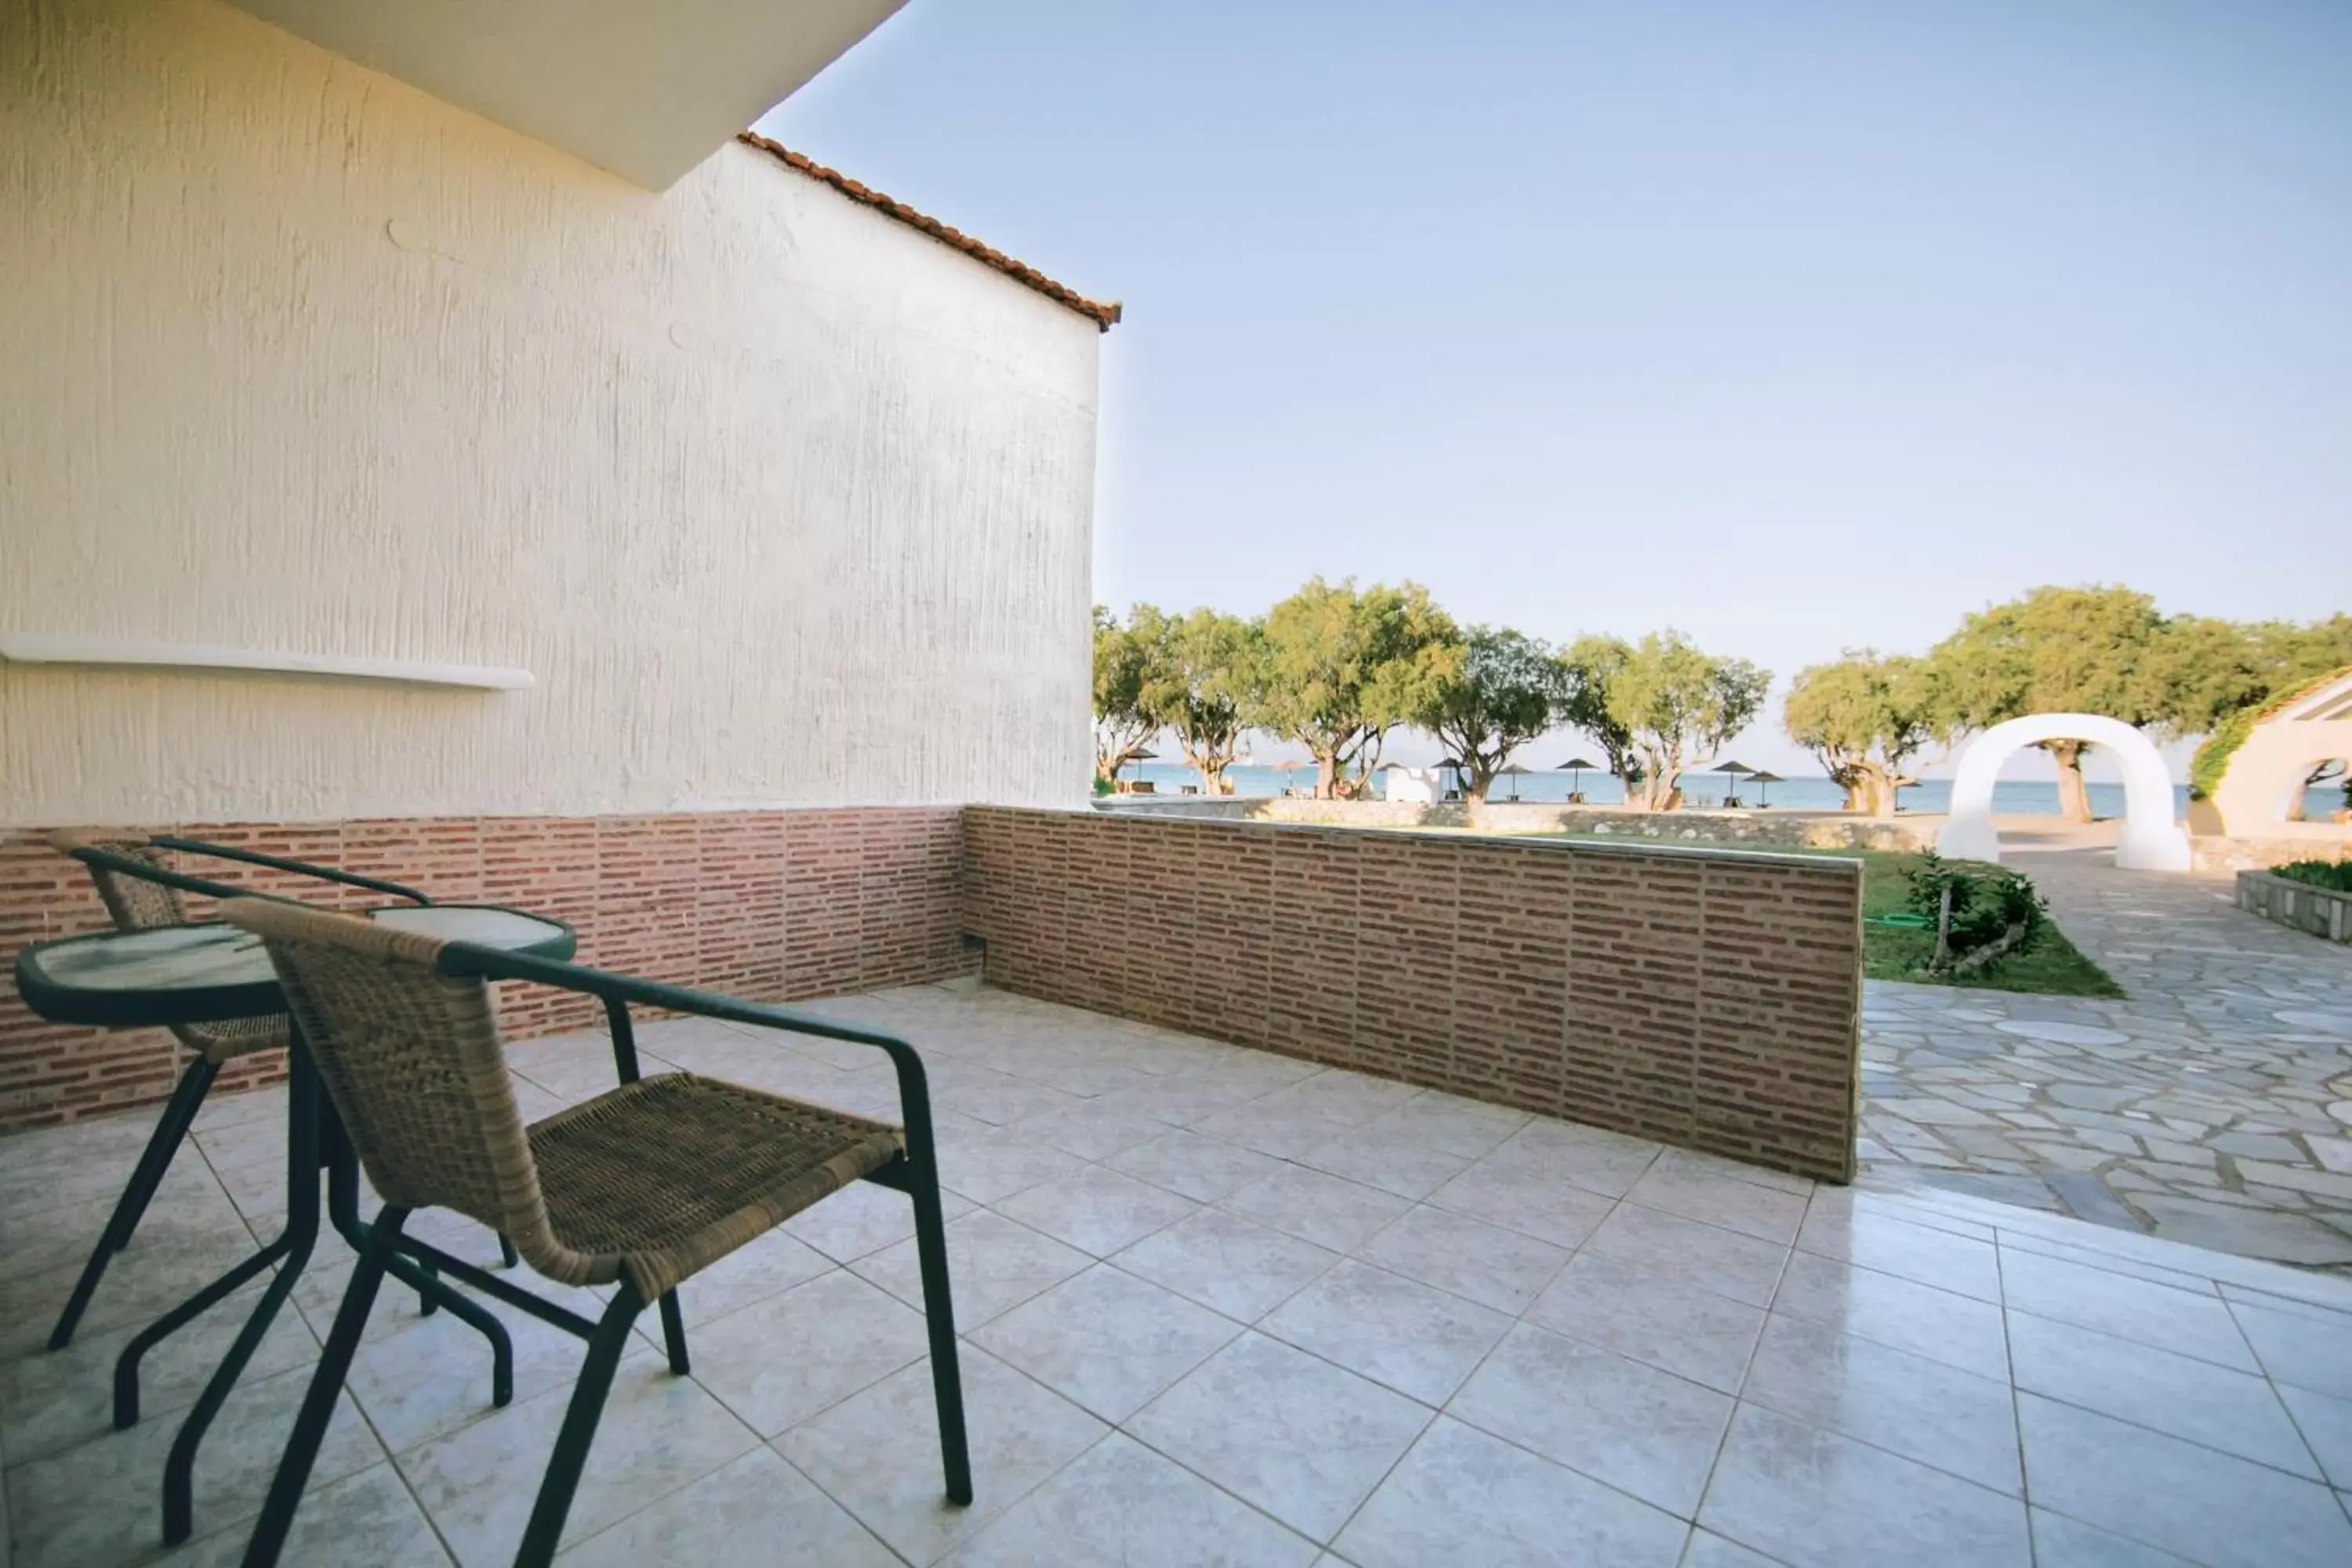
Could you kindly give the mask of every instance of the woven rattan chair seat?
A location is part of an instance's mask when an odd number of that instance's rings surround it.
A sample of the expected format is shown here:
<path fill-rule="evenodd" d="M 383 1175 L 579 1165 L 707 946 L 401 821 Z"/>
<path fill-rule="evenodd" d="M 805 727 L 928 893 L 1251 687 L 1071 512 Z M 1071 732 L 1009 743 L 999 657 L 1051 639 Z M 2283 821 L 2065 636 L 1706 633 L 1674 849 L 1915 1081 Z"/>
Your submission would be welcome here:
<path fill-rule="evenodd" d="M 289 1019 L 283 1014 L 180 1026 L 173 1031 L 184 1043 L 216 1065 L 257 1052 L 285 1048 L 289 1041 Z"/>
<path fill-rule="evenodd" d="M 530 1125 L 528 1135 L 551 1228 L 562 1244 L 616 1270 L 625 1266 L 648 1300 L 832 1193 L 887 1164 L 903 1152 L 898 1128 L 721 1081 L 677 1072 L 625 1085 Z"/>

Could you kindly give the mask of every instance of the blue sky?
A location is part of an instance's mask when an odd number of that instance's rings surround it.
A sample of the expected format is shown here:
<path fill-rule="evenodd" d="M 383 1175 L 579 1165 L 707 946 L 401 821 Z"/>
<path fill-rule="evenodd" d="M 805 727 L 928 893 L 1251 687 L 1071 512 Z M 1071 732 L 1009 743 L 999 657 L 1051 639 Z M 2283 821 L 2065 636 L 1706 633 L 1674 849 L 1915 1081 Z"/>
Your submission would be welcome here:
<path fill-rule="evenodd" d="M 2125 581 L 2176 611 L 2305 619 L 2352 606 L 2352 12 L 2336 0 L 2063 0 L 1927 4 L 1077 4 L 1042 0 L 915 0 L 761 128 L 1093 295 L 1129 308 L 1106 342 L 1096 596 L 1257 612 L 1311 574 L 1425 582 L 1455 615 L 1556 638 L 1673 626 L 1787 675 L 1850 644 L 1919 651 L 1975 608 L 2045 582 Z M 1732 749 L 1757 765 L 1814 771 L 1777 730 L 1778 689 L 1767 720 Z"/>

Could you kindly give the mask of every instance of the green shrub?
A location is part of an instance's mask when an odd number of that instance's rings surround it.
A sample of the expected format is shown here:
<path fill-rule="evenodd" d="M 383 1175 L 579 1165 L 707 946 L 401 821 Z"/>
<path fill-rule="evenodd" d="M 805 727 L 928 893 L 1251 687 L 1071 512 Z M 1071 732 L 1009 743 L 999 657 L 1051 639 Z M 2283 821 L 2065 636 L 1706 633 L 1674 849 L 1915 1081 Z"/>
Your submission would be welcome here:
<path fill-rule="evenodd" d="M 2031 946 L 2043 927 L 2047 905 L 2028 879 L 2017 872 L 1953 867 L 1933 852 L 1927 852 L 1916 868 L 1906 873 L 1910 885 L 1906 901 L 1912 911 L 1927 918 L 1932 929 L 1941 919 L 1946 889 L 1951 894 L 1949 924 L 1946 935 L 1946 952 L 1952 960 L 2004 938 L 2013 927 L 2024 927 L 2024 934 L 2012 952 L 2021 952 Z"/>
<path fill-rule="evenodd" d="M 2352 861 L 2305 860 L 2273 867 L 2273 873 L 2283 878 L 2333 890 L 2352 892 Z"/>
<path fill-rule="evenodd" d="M 2198 800 L 2210 799 L 2226 773 L 2231 758 L 2245 741 L 2261 714 L 2257 709 L 2247 708 L 2230 714 L 2194 752 L 2189 768 L 2190 798 Z"/>

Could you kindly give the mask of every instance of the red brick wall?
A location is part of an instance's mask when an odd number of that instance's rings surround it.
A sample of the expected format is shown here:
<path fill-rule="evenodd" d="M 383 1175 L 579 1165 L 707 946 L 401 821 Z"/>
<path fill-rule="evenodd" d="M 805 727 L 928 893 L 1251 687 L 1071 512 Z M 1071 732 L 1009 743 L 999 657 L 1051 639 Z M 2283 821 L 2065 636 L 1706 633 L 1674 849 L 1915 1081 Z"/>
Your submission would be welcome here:
<path fill-rule="evenodd" d="M 946 978 L 974 966 L 962 947 L 958 906 L 959 811 L 947 807 L 782 811 L 578 819 L 473 817 L 278 826 L 238 824 L 157 828 L 413 884 L 438 900 L 491 902 L 552 915 L 578 929 L 581 962 L 770 1002 Z M 162 1030 L 110 1031 L 49 1025 L 26 1012 L 10 984 L 0 984 L 0 1127 L 46 1124 L 162 1100 L 178 1069 L 173 1043 Z M 22 944 L 109 927 L 86 870 L 23 831 L 0 831 L 0 952 L 10 963 Z M 501 987 L 501 1017 L 517 1036 L 555 1033 L 600 1021 L 588 999 L 535 987 Z M 362 904 L 381 900 L 228 862 L 187 860 L 187 870 L 229 883 L 270 888 L 323 903 Z M 247 1087 L 281 1074 L 279 1060 L 254 1058 L 225 1069 L 222 1088 Z"/>
<path fill-rule="evenodd" d="M 964 816 L 967 921 L 987 941 L 986 976 L 1004 988 L 1654 1138 L 1835 1182 L 1853 1175 L 1861 996 L 1860 866 L 1850 860 L 975 807 Z"/>

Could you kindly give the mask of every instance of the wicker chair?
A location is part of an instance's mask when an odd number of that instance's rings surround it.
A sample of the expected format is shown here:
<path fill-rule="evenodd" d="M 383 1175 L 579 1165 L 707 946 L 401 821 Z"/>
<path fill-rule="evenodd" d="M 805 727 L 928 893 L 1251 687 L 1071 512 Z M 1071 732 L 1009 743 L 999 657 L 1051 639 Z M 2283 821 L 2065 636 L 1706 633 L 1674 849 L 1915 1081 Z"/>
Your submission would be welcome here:
<path fill-rule="evenodd" d="M 241 900 L 224 906 L 224 918 L 264 937 L 307 1047 L 383 1206 L 349 1286 L 244 1560 L 249 1568 L 276 1563 L 393 1249 L 431 1258 L 446 1273 L 587 1340 L 588 1350 L 516 1561 L 532 1566 L 551 1561 L 618 1363 L 643 1308 L 658 1300 L 672 1372 L 689 1370 L 675 1287 L 819 1200 L 861 1178 L 908 1193 L 913 1205 L 948 1495 L 958 1505 L 972 1499 L 924 1065 L 905 1041 L 787 1011 L 464 943 L 445 942 L 300 907 Z M 897 1070 L 904 1129 L 684 1072 L 640 1079 L 628 1021 L 631 1004 L 872 1046 L 887 1053 Z M 528 1126 L 519 1115 L 486 983 L 526 980 L 599 996 L 612 1025 L 619 1087 Z M 401 1234 L 415 1208 L 448 1207 L 507 1235 L 531 1269 L 563 1285 L 618 1287 L 594 1322 Z"/>
<path fill-rule="evenodd" d="M 172 1031 L 190 1058 L 110 1216 L 48 1339 L 49 1350 L 67 1347 L 113 1256 L 127 1247 L 223 1065 L 236 1058 L 285 1047 L 289 1040 L 288 1022 L 283 1014 L 172 1027 Z M 140 837 L 50 834 L 50 846 L 83 863 L 117 929 L 127 931 L 189 924 L 179 888 L 141 874 L 142 869 L 171 876 L 167 852 L 175 851 L 255 865 L 426 904 L 431 900 L 412 888 L 231 847 L 169 837 Z M 190 878 L 173 877 L 184 885 L 233 895 L 235 889 Z"/>

